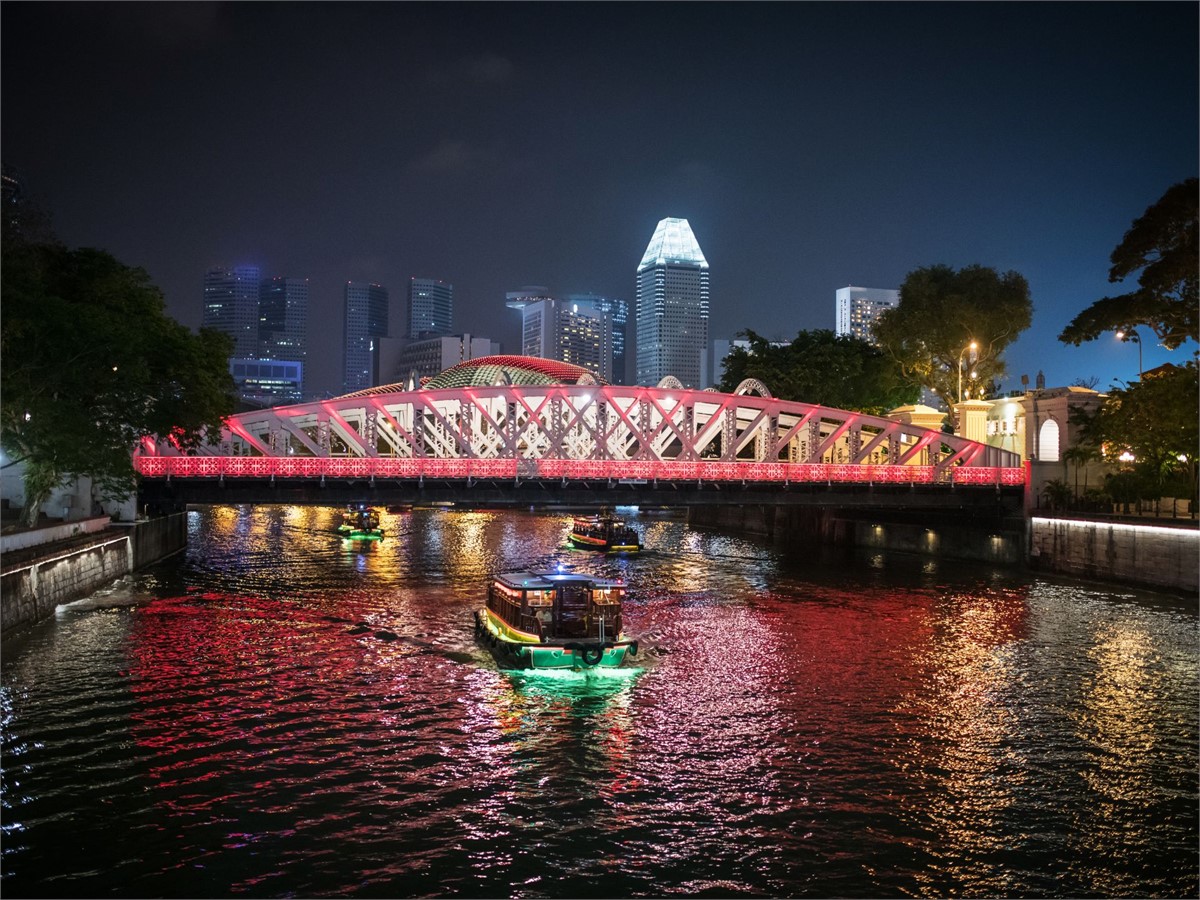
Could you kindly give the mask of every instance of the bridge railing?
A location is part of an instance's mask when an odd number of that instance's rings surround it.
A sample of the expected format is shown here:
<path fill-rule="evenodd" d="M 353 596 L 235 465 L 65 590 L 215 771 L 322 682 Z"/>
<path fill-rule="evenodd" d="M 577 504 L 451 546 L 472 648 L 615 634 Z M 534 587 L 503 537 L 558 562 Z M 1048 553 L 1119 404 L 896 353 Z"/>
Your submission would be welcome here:
<path fill-rule="evenodd" d="M 877 465 L 691 460 L 605 460 L 358 457 L 301 457 L 135 456 L 135 469 L 146 478 L 309 478 L 413 480 L 420 479 L 542 479 L 636 481 L 764 482 L 779 483 L 950 484 L 1013 486 L 1025 484 L 1024 467 L 982 466 L 951 466 L 941 470 L 919 465 Z"/>

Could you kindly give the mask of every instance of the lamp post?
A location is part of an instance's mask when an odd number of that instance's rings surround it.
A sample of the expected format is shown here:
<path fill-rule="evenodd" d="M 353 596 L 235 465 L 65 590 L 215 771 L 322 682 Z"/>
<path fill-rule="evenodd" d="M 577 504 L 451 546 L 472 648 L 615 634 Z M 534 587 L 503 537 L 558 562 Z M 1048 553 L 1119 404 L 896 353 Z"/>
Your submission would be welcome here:
<path fill-rule="evenodd" d="M 1116 331 L 1116 337 L 1126 342 L 1134 342 L 1138 345 L 1139 361 L 1139 381 L 1142 377 L 1143 372 L 1142 353 L 1142 344 L 1139 333 L 1133 327 Z"/>
<path fill-rule="evenodd" d="M 969 344 L 962 349 L 958 362 L 958 395 L 957 399 L 960 404 L 963 400 L 962 391 L 963 358 L 970 351 L 970 362 L 973 366 L 977 359 L 977 350 L 978 346 L 976 341 L 972 340 Z"/>

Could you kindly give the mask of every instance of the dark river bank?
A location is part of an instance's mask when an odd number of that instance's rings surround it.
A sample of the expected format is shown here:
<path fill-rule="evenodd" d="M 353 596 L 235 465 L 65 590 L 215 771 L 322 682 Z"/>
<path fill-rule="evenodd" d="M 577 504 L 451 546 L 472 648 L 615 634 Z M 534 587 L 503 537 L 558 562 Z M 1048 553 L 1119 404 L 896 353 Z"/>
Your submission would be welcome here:
<path fill-rule="evenodd" d="M 385 541 L 345 543 L 332 534 L 336 509 L 228 506 L 189 514 L 189 551 L 83 601 L 4 644 L 0 683 L 1 892 L 5 897 L 446 896 L 498 897 L 743 896 L 1192 896 L 1200 892 L 1197 610 L 1195 600 L 898 554 L 780 550 L 751 539 L 689 529 L 681 518 L 633 516 L 649 551 L 631 558 L 567 550 L 568 515 L 422 510 L 384 515 Z M 561 562 L 628 581 L 627 628 L 643 638 L 637 664 L 610 675 L 504 673 L 473 639 L 471 612 L 482 603 L 488 574 Z"/>

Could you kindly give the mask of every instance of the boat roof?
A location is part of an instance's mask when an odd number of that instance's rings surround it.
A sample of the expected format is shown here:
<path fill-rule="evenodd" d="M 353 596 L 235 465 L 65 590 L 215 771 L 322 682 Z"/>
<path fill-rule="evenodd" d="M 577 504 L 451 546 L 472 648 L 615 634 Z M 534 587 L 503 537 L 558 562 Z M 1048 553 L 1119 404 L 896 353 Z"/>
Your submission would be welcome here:
<path fill-rule="evenodd" d="M 563 583 L 589 584 L 598 587 L 610 587 L 623 586 L 623 582 L 615 580 L 602 578 L 590 574 L 567 571 L 534 572 L 528 571 L 518 571 L 508 573 L 494 574 L 493 578 L 514 589 L 531 590 L 546 590 Z"/>

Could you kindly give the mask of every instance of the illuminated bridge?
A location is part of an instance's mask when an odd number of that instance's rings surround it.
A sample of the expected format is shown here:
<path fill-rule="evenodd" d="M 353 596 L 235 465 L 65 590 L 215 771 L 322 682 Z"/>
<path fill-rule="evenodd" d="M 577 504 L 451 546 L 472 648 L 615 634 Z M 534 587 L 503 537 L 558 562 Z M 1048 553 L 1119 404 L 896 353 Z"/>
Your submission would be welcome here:
<path fill-rule="evenodd" d="M 183 456 L 166 442 L 147 441 L 135 456 L 145 499 L 190 502 L 400 502 L 417 500 L 492 503 L 584 502 L 627 503 L 828 502 L 831 493 L 852 504 L 855 496 L 870 495 L 870 504 L 911 503 L 917 493 L 929 504 L 959 503 L 971 493 L 1021 495 L 1026 474 L 1017 455 L 949 434 L 864 414 L 773 398 L 762 383 L 746 380 L 733 394 L 685 389 L 672 377 L 653 387 L 607 385 L 576 365 L 525 357 L 493 356 L 462 363 L 419 386 L 413 382 L 372 388 L 332 399 L 239 414 L 228 419 L 217 443 Z"/>

